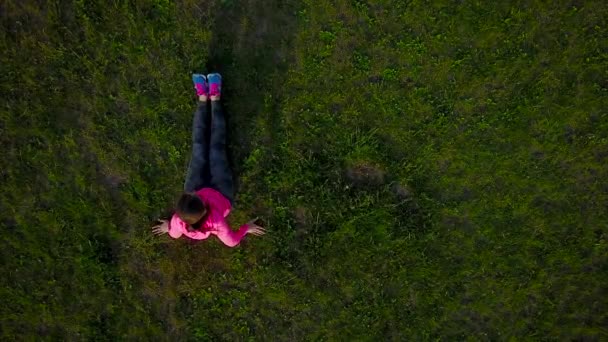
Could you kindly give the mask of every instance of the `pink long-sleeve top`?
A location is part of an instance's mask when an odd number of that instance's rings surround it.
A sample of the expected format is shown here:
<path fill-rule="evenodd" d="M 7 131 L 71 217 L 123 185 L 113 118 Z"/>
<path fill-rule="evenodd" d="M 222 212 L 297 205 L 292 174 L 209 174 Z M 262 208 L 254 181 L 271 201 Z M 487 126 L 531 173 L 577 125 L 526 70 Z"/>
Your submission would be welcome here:
<path fill-rule="evenodd" d="M 169 235 L 176 239 L 183 235 L 193 239 L 201 240 L 207 238 L 212 234 L 216 235 L 226 246 L 233 247 L 239 244 L 242 239 L 247 233 L 248 225 L 242 225 L 238 231 L 234 231 L 230 228 L 225 219 L 229 214 L 231 210 L 231 205 L 228 199 L 219 192 L 211 188 L 203 188 L 195 192 L 207 206 L 208 213 L 206 219 L 199 230 L 191 231 L 187 229 L 188 224 L 179 218 L 177 214 L 172 215 L 169 227 Z"/>

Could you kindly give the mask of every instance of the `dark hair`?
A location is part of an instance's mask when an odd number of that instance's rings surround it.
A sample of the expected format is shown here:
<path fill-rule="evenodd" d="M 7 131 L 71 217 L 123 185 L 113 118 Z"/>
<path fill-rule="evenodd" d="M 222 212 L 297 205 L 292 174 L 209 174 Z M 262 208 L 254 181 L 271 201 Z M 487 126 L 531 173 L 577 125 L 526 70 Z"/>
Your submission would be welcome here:
<path fill-rule="evenodd" d="M 183 193 L 178 201 L 176 211 L 177 215 L 185 222 L 191 226 L 192 226 L 199 222 L 207 214 L 207 210 L 202 200 L 194 193 Z"/>

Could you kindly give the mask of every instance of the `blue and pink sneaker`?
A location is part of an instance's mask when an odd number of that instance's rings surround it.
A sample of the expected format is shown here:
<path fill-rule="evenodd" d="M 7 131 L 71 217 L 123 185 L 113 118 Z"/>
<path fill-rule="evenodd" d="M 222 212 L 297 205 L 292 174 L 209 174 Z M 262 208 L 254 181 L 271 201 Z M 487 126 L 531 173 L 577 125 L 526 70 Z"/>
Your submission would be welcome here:
<path fill-rule="evenodd" d="M 221 75 L 218 73 L 207 74 L 207 78 L 209 85 L 209 96 L 212 97 L 219 97 L 221 94 L 221 84 L 222 82 Z"/>
<path fill-rule="evenodd" d="M 193 81 L 197 96 L 208 96 L 208 91 L 207 80 L 204 75 L 200 74 L 193 74 L 192 77 L 192 81 Z"/>

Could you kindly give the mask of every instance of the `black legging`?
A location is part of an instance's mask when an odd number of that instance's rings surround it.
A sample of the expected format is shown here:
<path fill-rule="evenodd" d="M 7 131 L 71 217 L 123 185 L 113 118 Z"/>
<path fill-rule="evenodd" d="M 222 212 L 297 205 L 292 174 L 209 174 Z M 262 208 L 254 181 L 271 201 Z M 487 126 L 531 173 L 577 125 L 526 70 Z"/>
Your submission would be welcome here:
<path fill-rule="evenodd" d="M 212 116 L 210 121 L 206 102 L 199 102 L 197 109 L 194 114 L 192 138 L 193 142 L 192 154 L 184 186 L 185 192 L 192 192 L 200 189 L 204 187 L 211 187 L 223 194 L 232 204 L 234 194 L 232 173 L 228 163 L 226 151 L 226 124 L 220 101 L 211 101 L 211 108 Z M 211 121 L 210 139 L 207 139 L 208 135 L 208 122 Z"/>

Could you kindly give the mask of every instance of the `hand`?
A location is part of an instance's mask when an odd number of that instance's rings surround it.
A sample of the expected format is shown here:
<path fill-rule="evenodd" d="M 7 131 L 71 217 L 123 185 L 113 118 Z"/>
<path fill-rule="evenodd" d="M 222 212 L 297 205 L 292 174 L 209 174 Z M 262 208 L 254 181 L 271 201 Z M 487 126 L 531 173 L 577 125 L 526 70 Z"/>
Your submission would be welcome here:
<path fill-rule="evenodd" d="M 169 221 L 167 220 L 159 220 L 161 223 L 157 225 L 152 227 L 152 230 L 153 234 L 157 235 L 161 235 L 169 232 Z"/>
<path fill-rule="evenodd" d="M 248 234 L 252 234 L 257 236 L 261 236 L 265 234 L 266 234 L 266 230 L 262 227 L 258 225 L 255 223 L 258 219 L 259 218 L 255 218 L 247 223 L 248 227 L 247 232 Z"/>

